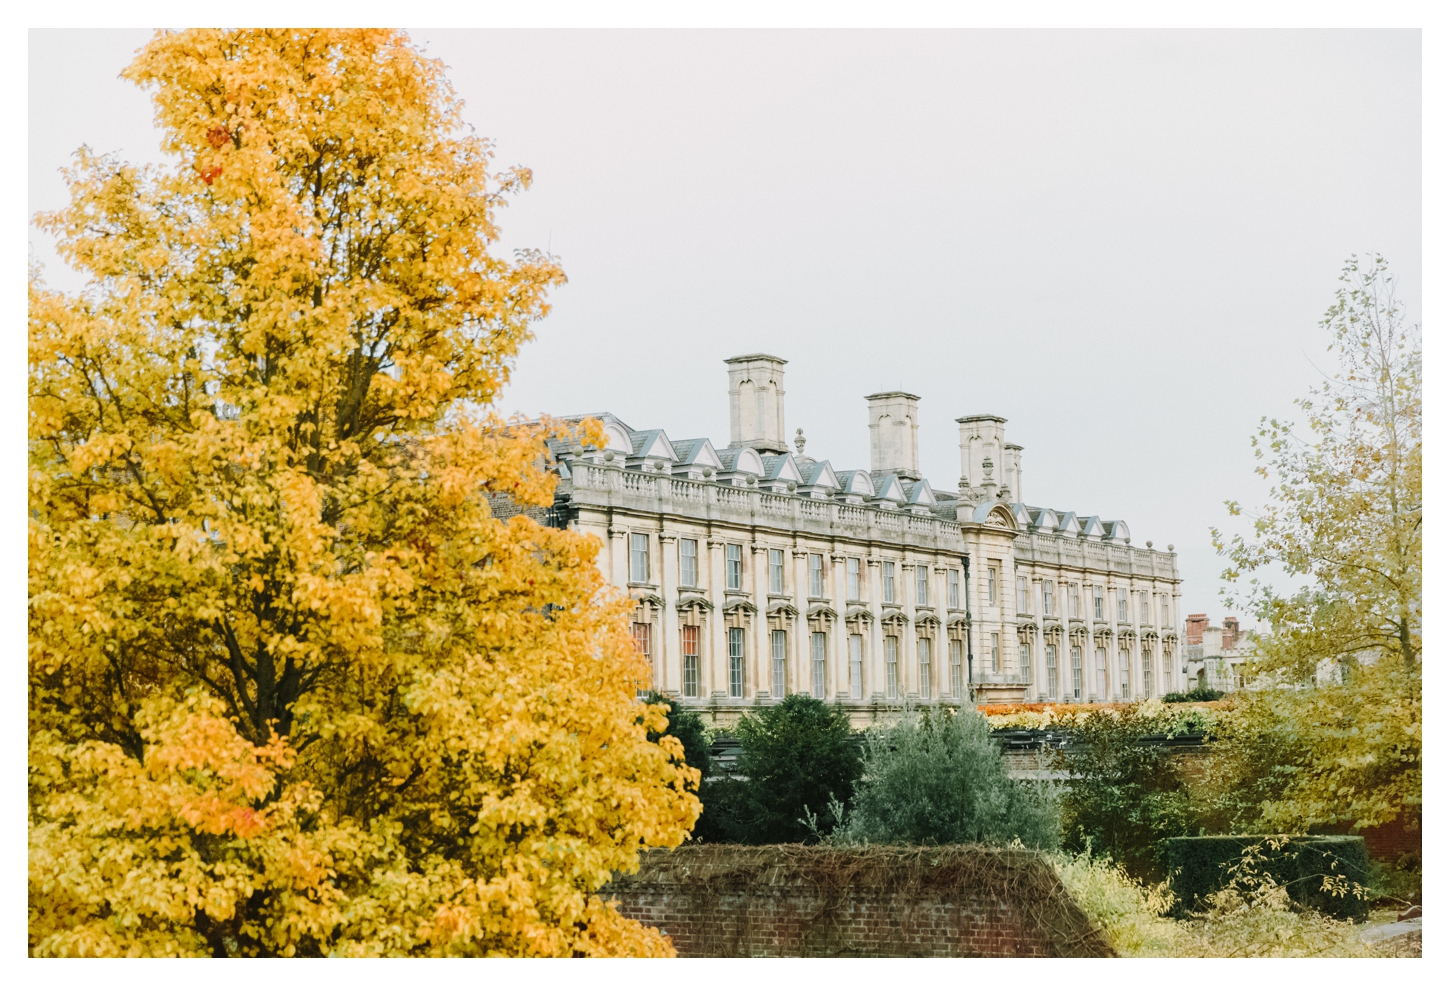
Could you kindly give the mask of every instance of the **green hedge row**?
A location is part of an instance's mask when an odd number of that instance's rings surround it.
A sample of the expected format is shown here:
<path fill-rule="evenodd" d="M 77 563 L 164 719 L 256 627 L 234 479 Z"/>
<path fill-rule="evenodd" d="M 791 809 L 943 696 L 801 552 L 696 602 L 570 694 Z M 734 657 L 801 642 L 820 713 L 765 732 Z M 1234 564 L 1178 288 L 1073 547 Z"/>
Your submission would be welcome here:
<path fill-rule="evenodd" d="M 1353 885 L 1370 886 L 1369 860 L 1362 836 L 1201 836 L 1164 839 L 1161 858 L 1170 875 L 1170 884 L 1179 901 L 1180 913 L 1206 908 L 1208 896 L 1228 884 L 1230 866 L 1243 858 L 1244 850 L 1252 846 L 1261 846 L 1263 861 L 1259 869 L 1287 888 L 1292 900 L 1339 918 L 1363 918 L 1368 914 L 1369 902 L 1353 893 Z M 1324 890 L 1324 877 L 1346 876 L 1350 891 L 1341 897 Z"/>

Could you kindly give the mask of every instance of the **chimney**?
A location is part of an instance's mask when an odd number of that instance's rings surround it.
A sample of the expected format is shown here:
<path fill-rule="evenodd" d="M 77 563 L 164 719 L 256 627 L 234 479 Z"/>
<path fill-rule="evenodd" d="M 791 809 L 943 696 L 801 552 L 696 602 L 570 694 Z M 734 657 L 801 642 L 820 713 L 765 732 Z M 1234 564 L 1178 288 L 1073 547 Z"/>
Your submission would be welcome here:
<path fill-rule="evenodd" d="M 1237 618 L 1231 617 L 1226 617 L 1223 621 L 1223 637 L 1222 644 L 1225 650 L 1236 648 L 1240 635 L 1240 626 Z"/>
<path fill-rule="evenodd" d="M 1208 627 L 1209 621 L 1207 614 L 1193 614 L 1186 617 L 1185 632 L 1185 645 L 1202 645 L 1204 634 Z"/>
<path fill-rule="evenodd" d="M 921 476 L 918 463 L 917 410 L 918 396 L 900 391 L 878 393 L 867 396 L 871 470 L 873 478 L 893 474 L 905 479 L 919 480 Z"/>
<path fill-rule="evenodd" d="M 749 447 L 759 451 L 782 453 L 790 451 L 785 439 L 783 369 L 787 361 L 771 355 L 759 353 L 725 359 L 728 370 L 731 438 L 729 448 Z"/>
<path fill-rule="evenodd" d="M 1004 429 L 1006 419 L 992 415 L 973 415 L 956 419 L 959 426 L 959 447 L 961 454 L 961 488 L 981 491 L 989 478 L 995 489 L 1004 486 L 1011 488 L 1014 500 L 1020 501 L 1009 467 L 1005 452 Z"/>

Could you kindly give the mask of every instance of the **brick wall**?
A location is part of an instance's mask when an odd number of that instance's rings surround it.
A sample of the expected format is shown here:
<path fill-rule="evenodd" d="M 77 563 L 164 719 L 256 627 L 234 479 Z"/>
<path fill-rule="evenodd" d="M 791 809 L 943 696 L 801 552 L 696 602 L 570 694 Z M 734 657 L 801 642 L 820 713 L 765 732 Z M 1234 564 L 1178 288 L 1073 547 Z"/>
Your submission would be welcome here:
<path fill-rule="evenodd" d="M 619 877 L 600 894 L 618 902 L 620 913 L 668 934 L 681 957 L 847 956 L 864 957 L 918 957 L 1111 956 L 1111 946 L 1067 894 L 1048 863 L 1036 852 L 965 846 L 926 848 L 871 847 L 840 849 L 826 847 L 701 845 L 643 854 L 639 874 Z"/>

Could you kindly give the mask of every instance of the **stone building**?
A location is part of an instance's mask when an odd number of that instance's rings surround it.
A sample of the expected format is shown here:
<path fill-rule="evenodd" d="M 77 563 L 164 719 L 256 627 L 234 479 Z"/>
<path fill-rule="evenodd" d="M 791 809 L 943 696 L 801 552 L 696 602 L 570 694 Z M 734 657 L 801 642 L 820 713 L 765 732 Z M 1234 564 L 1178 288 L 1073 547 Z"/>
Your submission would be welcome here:
<path fill-rule="evenodd" d="M 632 632 L 652 667 L 653 687 L 726 723 L 746 708 L 800 691 L 847 707 L 859 725 L 904 702 L 1120 701 L 1179 690 L 1183 682 L 1176 632 L 1179 580 L 1174 553 L 1132 546 L 1126 522 L 1028 504 L 1023 492 L 1022 447 L 1007 441 L 1004 418 L 987 414 L 958 418 L 961 476 L 954 489 L 936 490 L 918 465 L 917 396 L 896 390 L 866 396 L 871 468 L 859 469 L 806 455 L 799 428 L 790 449 L 786 439 L 784 359 L 757 353 L 727 360 L 731 439 L 721 448 L 706 437 L 674 440 L 660 428 L 634 429 L 609 412 L 596 414 L 608 438 L 603 448 L 557 442 L 551 446 L 561 478 L 552 515 L 556 524 L 596 535 L 603 545 L 598 561 L 609 579 L 636 600 Z"/>
<path fill-rule="evenodd" d="M 1244 664 L 1257 652 L 1257 640 L 1255 632 L 1242 630 L 1236 617 L 1225 617 L 1221 626 L 1210 626 L 1208 614 L 1191 614 L 1186 618 L 1184 626 L 1183 652 L 1190 688 L 1195 685 L 1226 692 L 1245 687 Z"/>

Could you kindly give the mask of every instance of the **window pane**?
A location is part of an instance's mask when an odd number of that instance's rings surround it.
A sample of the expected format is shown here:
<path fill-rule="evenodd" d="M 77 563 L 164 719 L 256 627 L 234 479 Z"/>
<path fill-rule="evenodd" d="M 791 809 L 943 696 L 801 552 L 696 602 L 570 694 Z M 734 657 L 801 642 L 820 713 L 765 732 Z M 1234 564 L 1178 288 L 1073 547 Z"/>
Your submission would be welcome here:
<path fill-rule="evenodd" d="M 726 588 L 737 590 L 741 588 L 742 578 L 741 567 L 741 560 L 742 550 L 739 544 L 726 544 Z"/>
<path fill-rule="evenodd" d="M 959 572 L 953 568 L 948 570 L 947 574 L 948 578 L 948 606 L 951 608 L 960 608 L 960 595 Z"/>
<path fill-rule="evenodd" d="M 990 636 L 990 654 L 991 668 L 994 673 L 1000 673 L 1001 669 L 999 641 L 1000 634 L 993 632 Z"/>
<path fill-rule="evenodd" d="M 863 682 L 862 678 L 863 666 L 863 637 L 859 634 L 853 634 L 848 637 L 850 672 L 850 695 L 853 700 L 860 700 L 863 696 Z"/>
<path fill-rule="evenodd" d="M 963 661 L 963 641 L 952 638 L 949 642 L 949 657 L 952 698 L 962 698 L 964 689 L 964 682 L 962 665 Z"/>
<path fill-rule="evenodd" d="M 1153 696 L 1152 673 L 1152 656 L 1150 644 L 1144 642 L 1141 652 L 1143 697 L 1148 698 Z"/>
<path fill-rule="evenodd" d="M 890 561 L 885 561 L 882 565 L 883 591 L 883 600 L 887 602 L 895 602 L 894 582 L 895 572 L 895 563 Z"/>
<path fill-rule="evenodd" d="M 1030 643 L 1019 642 L 1019 669 L 1025 681 L 1031 682 L 1033 673 L 1032 662 L 1031 647 Z"/>
<path fill-rule="evenodd" d="M 988 602 L 991 604 L 997 604 L 997 569 L 993 567 L 988 567 Z"/>
<path fill-rule="evenodd" d="M 899 682 L 898 669 L 899 637 L 889 635 L 883 638 L 885 662 L 886 686 L 886 697 L 891 700 L 897 699 Z"/>
<path fill-rule="evenodd" d="M 1082 650 L 1080 646 L 1072 646 L 1071 652 L 1073 699 L 1080 701 L 1083 695 Z"/>
<path fill-rule="evenodd" d="M 826 696 L 826 635 L 822 632 L 812 632 L 811 637 L 812 679 L 812 693 L 815 698 L 823 700 Z"/>
<path fill-rule="evenodd" d="M 861 599 L 860 590 L 860 561 L 856 558 L 848 558 L 847 563 L 847 595 L 849 600 L 857 600 Z"/>
<path fill-rule="evenodd" d="M 680 539 L 680 577 L 682 586 L 697 586 L 697 541 L 693 539 Z"/>
<path fill-rule="evenodd" d="M 1102 586 L 1098 585 L 1093 585 L 1094 620 L 1104 620 L 1104 607 Z"/>
<path fill-rule="evenodd" d="M 683 680 L 683 690 L 686 697 L 699 697 L 699 653 L 698 649 L 699 631 L 698 626 L 683 626 L 682 631 Z"/>
<path fill-rule="evenodd" d="M 1051 616 L 1055 615 L 1054 606 L 1054 583 L 1050 580 L 1044 580 L 1042 584 L 1043 586 L 1043 616 Z"/>
<path fill-rule="evenodd" d="M 931 651 L 932 640 L 925 638 L 918 638 L 917 644 L 919 669 L 919 695 L 923 700 L 930 699 L 932 694 Z"/>
<path fill-rule="evenodd" d="M 744 677 L 743 670 L 744 666 L 743 651 L 744 632 L 742 628 L 731 627 L 729 631 L 729 678 L 730 698 L 743 698 L 744 690 Z"/>
<path fill-rule="evenodd" d="M 1108 688 L 1106 657 L 1106 648 L 1098 647 L 1095 652 L 1096 668 L 1096 697 L 1101 701 L 1106 701 L 1110 699 Z"/>
<path fill-rule="evenodd" d="M 825 596 L 824 585 L 823 557 L 818 554 L 809 554 L 810 592 L 812 597 L 820 598 Z"/>
<path fill-rule="evenodd" d="M 787 635 L 785 630 L 772 630 L 771 634 L 772 650 L 772 697 L 779 699 L 784 698 L 786 693 L 786 649 Z"/>
<path fill-rule="evenodd" d="M 769 565 L 770 593 L 784 594 L 784 573 L 783 550 L 777 549 L 769 549 Z"/>
<path fill-rule="evenodd" d="M 1056 699 L 1058 695 L 1058 679 L 1056 657 L 1057 648 L 1055 644 L 1045 644 L 1045 658 L 1047 678 L 1047 694 L 1049 699 Z"/>
<path fill-rule="evenodd" d="M 928 596 L 929 592 L 929 571 L 927 566 L 916 566 L 916 606 L 929 606 Z"/>
<path fill-rule="evenodd" d="M 631 545 L 630 562 L 630 580 L 634 582 L 648 582 L 649 577 L 648 558 L 648 536 L 644 534 L 630 534 Z"/>

